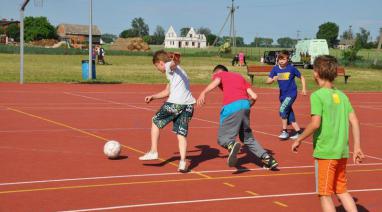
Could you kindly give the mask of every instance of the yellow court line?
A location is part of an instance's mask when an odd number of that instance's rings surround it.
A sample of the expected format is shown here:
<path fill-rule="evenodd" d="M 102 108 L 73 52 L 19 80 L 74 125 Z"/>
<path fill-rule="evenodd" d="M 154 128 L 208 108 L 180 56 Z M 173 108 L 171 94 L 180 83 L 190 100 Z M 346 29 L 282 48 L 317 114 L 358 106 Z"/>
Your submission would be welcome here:
<path fill-rule="evenodd" d="M 235 187 L 235 185 L 228 183 L 222 183 L 225 185 L 231 187 Z"/>
<path fill-rule="evenodd" d="M 260 195 L 256 193 L 251 191 L 246 191 L 246 193 L 250 194 L 254 196 Z"/>
<path fill-rule="evenodd" d="M 288 207 L 289 206 L 285 204 L 278 201 L 274 201 L 272 202 L 280 206 L 284 207 Z"/>
<path fill-rule="evenodd" d="M 63 127 L 68 128 L 75 131 L 97 138 L 104 141 L 108 141 L 109 140 L 105 138 L 89 132 L 76 128 L 60 122 L 55 121 L 39 116 L 29 113 L 16 109 L 9 107 L 6 108 L 9 110 L 19 113 L 35 118 L 54 124 Z M 122 144 L 121 146 L 136 152 L 139 153 L 144 154 L 145 152 L 139 150 Z M 213 178 L 209 176 L 208 175 L 197 172 L 192 172 L 194 171 L 190 172 L 206 178 Z M 176 167 L 177 167 L 177 164 L 173 163 L 174 162 L 170 162 L 168 163 Z M 164 162 L 167 160 L 159 158 L 160 161 Z"/>
<path fill-rule="evenodd" d="M 125 182 L 119 183 L 97 184 L 86 185 L 74 186 L 52 187 L 41 188 L 29 189 L 9 190 L 5 191 L 0 191 L 0 194 L 19 193 L 28 192 L 41 191 L 58 190 L 71 189 L 86 188 L 103 187 L 114 186 L 133 185 L 144 184 L 167 183 L 177 182 L 198 181 L 211 180 L 234 179 L 246 178 L 257 177 L 273 177 L 282 176 L 305 175 L 310 175 L 315 173 L 313 172 L 298 172 L 294 173 L 288 173 L 266 174 L 249 175 L 243 176 L 229 176 L 209 178 L 193 178 L 177 179 L 165 180 L 147 181 Z M 382 169 L 371 169 L 369 170 L 351 170 L 347 172 L 365 172 L 382 171 Z"/>
<path fill-rule="evenodd" d="M 300 173 L 270 174 L 246 175 L 248 176 L 227 176 L 223 177 L 205 178 L 193 178 L 177 179 L 165 180 L 147 181 L 125 182 L 119 183 L 97 184 L 88 185 L 74 186 L 52 187 L 41 188 L 29 189 L 11 190 L 5 191 L 0 191 L 0 194 L 15 193 L 30 192 L 37 191 L 58 190 L 68 189 L 87 188 L 99 187 L 116 186 L 128 185 L 145 184 L 163 183 L 182 182 L 192 181 L 211 180 L 231 179 L 248 178 L 252 177 L 273 176 L 298 175 L 306 175 L 315 173 L 313 172 L 300 172 Z"/>

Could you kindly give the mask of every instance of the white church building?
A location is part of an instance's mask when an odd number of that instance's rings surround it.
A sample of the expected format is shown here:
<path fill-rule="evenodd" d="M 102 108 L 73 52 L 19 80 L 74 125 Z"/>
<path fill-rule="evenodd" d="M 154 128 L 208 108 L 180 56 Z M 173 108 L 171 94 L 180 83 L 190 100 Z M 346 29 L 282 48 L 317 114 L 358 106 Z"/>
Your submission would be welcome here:
<path fill-rule="evenodd" d="M 171 25 L 165 36 L 165 48 L 206 48 L 207 46 L 207 40 L 205 35 L 203 34 L 197 34 L 193 28 L 191 27 L 189 31 L 186 36 L 187 37 L 178 37 L 173 27 Z"/>

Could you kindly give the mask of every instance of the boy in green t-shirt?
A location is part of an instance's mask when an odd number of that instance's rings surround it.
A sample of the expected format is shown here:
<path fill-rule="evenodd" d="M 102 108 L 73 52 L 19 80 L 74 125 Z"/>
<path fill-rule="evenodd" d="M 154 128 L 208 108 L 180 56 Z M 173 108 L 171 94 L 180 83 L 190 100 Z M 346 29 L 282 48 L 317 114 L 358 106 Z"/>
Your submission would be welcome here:
<path fill-rule="evenodd" d="M 351 196 L 347 191 L 346 165 L 349 154 L 349 140 L 348 136 L 349 128 L 349 121 L 351 125 L 354 143 L 353 161 L 357 164 L 361 162 L 364 156 L 360 146 L 360 137 L 359 122 L 348 98 L 345 94 L 334 87 L 333 82 L 337 74 L 337 61 L 334 57 L 325 55 L 317 58 L 314 63 L 314 77 L 320 89 L 311 94 L 311 121 L 302 134 L 292 145 L 292 151 L 296 152 L 302 141 L 309 136 L 314 133 L 313 140 L 314 151 L 313 156 L 316 160 L 316 188 L 320 198 L 321 206 L 323 211 L 335 211 L 335 207 L 331 198 L 331 194 L 336 194 L 347 211 L 357 211 L 355 203 Z"/>

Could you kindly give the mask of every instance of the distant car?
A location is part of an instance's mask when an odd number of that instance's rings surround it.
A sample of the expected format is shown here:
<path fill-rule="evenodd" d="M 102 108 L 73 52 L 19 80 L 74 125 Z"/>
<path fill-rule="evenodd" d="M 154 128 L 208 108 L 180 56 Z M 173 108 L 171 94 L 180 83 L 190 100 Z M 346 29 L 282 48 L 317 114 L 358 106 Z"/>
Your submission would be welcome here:
<path fill-rule="evenodd" d="M 268 64 L 272 65 L 270 64 L 275 64 L 276 62 L 276 51 L 265 51 L 263 55 L 264 61 L 264 63 Z"/>
<path fill-rule="evenodd" d="M 264 61 L 264 63 L 271 65 L 275 65 L 276 63 L 277 58 L 278 54 L 283 50 L 277 50 L 275 51 L 265 51 L 263 55 Z M 290 57 L 289 59 L 289 61 L 293 53 L 293 51 L 288 51 Z"/>

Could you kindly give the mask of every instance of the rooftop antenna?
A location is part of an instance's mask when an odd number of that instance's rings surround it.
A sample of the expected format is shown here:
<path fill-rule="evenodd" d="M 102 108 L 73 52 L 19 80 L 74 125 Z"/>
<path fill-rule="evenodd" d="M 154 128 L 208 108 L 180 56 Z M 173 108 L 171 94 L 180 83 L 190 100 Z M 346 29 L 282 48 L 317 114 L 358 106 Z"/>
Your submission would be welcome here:
<path fill-rule="evenodd" d="M 236 37 L 235 20 L 235 11 L 240 8 L 239 7 L 234 5 L 234 0 L 232 0 L 232 2 L 231 6 L 228 6 L 229 12 L 226 18 L 224 23 L 219 32 L 212 45 L 213 46 L 216 44 L 224 28 L 228 21 L 229 18 L 230 20 L 230 31 L 229 35 L 230 39 L 230 43 L 231 43 L 233 47 L 236 47 Z"/>

